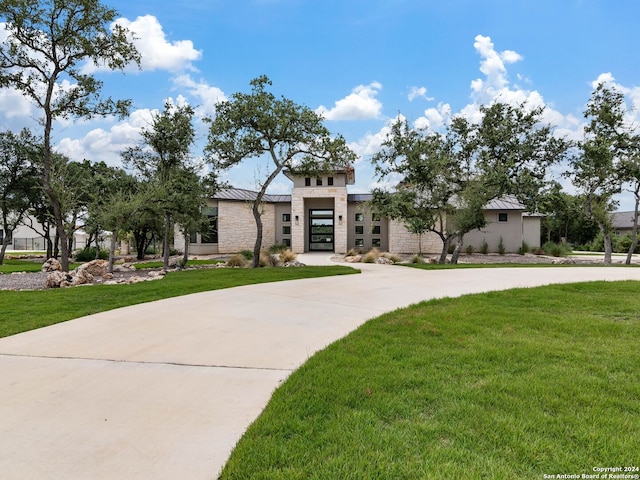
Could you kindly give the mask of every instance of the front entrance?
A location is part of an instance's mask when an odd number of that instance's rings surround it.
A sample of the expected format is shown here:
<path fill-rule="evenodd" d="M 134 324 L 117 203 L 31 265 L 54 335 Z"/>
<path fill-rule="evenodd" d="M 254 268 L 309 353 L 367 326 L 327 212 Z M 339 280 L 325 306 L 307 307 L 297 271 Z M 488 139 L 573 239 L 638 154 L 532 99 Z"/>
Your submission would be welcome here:
<path fill-rule="evenodd" d="M 334 209 L 311 209 L 309 212 L 309 251 L 334 251 Z"/>

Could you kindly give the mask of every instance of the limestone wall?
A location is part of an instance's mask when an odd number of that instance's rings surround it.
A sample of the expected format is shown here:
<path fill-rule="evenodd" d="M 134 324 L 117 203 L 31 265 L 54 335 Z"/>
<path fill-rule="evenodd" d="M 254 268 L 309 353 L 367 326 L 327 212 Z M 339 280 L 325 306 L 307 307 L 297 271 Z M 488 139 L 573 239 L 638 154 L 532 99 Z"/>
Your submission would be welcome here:
<path fill-rule="evenodd" d="M 245 249 L 253 250 L 256 238 L 256 224 L 251 209 L 251 203 L 245 202 L 218 201 L 218 254 L 235 253 Z M 275 243 L 275 208 L 273 204 L 263 204 L 261 207 L 263 212 L 262 216 L 263 230 L 262 247 L 267 248 Z"/>
<path fill-rule="evenodd" d="M 389 220 L 389 251 L 395 253 L 411 254 L 419 252 L 419 239 L 418 235 L 408 232 L 401 222 Z M 428 232 L 422 235 L 422 252 L 425 253 L 439 254 L 442 249 L 442 241 L 435 233 Z"/>

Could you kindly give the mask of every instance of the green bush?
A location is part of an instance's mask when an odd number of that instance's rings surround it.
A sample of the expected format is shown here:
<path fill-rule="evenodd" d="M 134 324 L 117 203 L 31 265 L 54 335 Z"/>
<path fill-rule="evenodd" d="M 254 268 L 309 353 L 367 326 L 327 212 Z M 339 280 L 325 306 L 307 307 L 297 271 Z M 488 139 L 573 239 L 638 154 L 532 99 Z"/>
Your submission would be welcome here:
<path fill-rule="evenodd" d="M 628 233 L 623 236 L 617 236 L 612 239 L 613 250 L 618 253 L 627 253 L 632 244 L 633 239 L 631 233 Z M 634 253 L 640 253 L 640 245 L 636 245 L 636 248 L 634 249 Z"/>
<path fill-rule="evenodd" d="M 250 250 L 242 250 L 240 253 L 245 259 L 250 261 L 253 260 L 253 252 Z"/>
<path fill-rule="evenodd" d="M 560 257 L 566 256 L 570 251 L 569 247 L 565 244 L 558 244 L 554 242 L 547 242 L 542 246 L 542 250 L 546 253 L 545 254 L 549 256 Z"/>
<path fill-rule="evenodd" d="M 488 244 L 486 241 L 486 239 L 484 239 L 480 250 L 482 254 L 488 254 L 489 248 Z"/>
<path fill-rule="evenodd" d="M 503 239 L 504 238 L 500 237 L 498 248 L 498 251 L 499 255 L 504 255 L 506 250 L 504 244 Z"/>
<path fill-rule="evenodd" d="M 78 262 L 88 262 L 96 259 L 96 247 L 91 247 L 80 250 L 75 253 L 75 260 Z M 107 250 L 101 249 L 98 258 L 106 261 L 109 257 L 109 253 Z"/>
<path fill-rule="evenodd" d="M 455 250 L 456 245 L 452 243 L 451 245 L 450 243 L 447 250 L 448 254 L 453 254 L 453 253 Z"/>
<path fill-rule="evenodd" d="M 466 248 L 465 250 L 467 255 L 472 255 L 475 251 L 475 249 L 473 245 L 469 244 Z"/>
<path fill-rule="evenodd" d="M 279 254 L 283 252 L 289 248 L 286 245 L 282 244 L 274 244 L 268 248 L 268 252 L 272 254 Z"/>
<path fill-rule="evenodd" d="M 518 251 L 519 255 L 523 255 L 530 252 L 530 248 L 528 244 L 527 243 L 523 241 L 521 246 Z"/>

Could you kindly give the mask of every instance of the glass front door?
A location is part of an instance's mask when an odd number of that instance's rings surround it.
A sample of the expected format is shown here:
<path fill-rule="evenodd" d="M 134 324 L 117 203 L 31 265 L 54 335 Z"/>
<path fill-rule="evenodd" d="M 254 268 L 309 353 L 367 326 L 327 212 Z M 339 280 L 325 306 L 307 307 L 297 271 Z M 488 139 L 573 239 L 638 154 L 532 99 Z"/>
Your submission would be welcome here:
<path fill-rule="evenodd" d="M 309 251 L 334 251 L 334 211 L 327 209 L 313 209 L 309 211 Z"/>

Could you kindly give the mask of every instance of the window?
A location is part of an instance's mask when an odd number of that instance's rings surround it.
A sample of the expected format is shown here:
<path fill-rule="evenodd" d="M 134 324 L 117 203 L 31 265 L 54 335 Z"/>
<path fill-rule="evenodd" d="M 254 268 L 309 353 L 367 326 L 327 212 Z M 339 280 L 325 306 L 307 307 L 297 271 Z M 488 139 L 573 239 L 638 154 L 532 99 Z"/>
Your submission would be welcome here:
<path fill-rule="evenodd" d="M 358 235 L 363 235 L 364 233 L 364 226 L 362 225 L 356 225 L 355 228 L 355 234 Z"/>
<path fill-rule="evenodd" d="M 355 221 L 358 222 L 364 222 L 364 214 L 362 213 L 356 213 L 355 216 Z"/>
<path fill-rule="evenodd" d="M 316 186 L 321 186 L 323 185 L 322 178 L 317 178 L 316 181 Z"/>
<path fill-rule="evenodd" d="M 328 177 L 327 180 L 327 184 L 328 186 L 332 186 L 334 185 L 334 181 L 333 177 Z"/>
<path fill-rule="evenodd" d="M 381 239 L 379 238 L 373 238 L 372 241 L 372 247 L 380 248 L 381 246 Z"/>
<path fill-rule="evenodd" d="M 289 226 L 284 226 L 283 225 L 282 230 L 283 235 L 290 235 L 291 233 L 291 227 Z"/>
<path fill-rule="evenodd" d="M 507 222 L 508 220 L 508 214 L 503 212 L 502 212 L 498 214 L 498 221 L 501 222 Z"/>
<path fill-rule="evenodd" d="M 218 243 L 218 211 L 217 207 L 208 207 L 203 209 L 203 214 L 207 216 L 209 223 L 209 227 L 208 232 L 201 234 L 201 243 L 206 244 L 212 243 L 214 244 Z"/>
<path fill-rule="evenodd" d="M 376 225 L 372 227 L 372 234 L 376 235 L 380 235 L 381 233 L 381 227 L 380 225 Z"/>
<path fill-rule="evenodd" d="M 287 247 L 291 247 L 291 240 L 292 239 L 286 238 L 282 240 L 283 244 Z"/>
<path fill-rule="evenodd" d="M 373 222 L 377 222 L 381 221 L 381 217 L 380 214 L 376 213 L 372 213 L 372 220 Z"/>
<path fill-rule="evenodd" d="M 282 222 L 285 223 L 290 223 L 291 221 L 291 214 L 289 213 L 283 213 L 282 216 Z"/>
<path fill-rule="evenodd" d="M 356 238 L 358 239 L 355 239 L 355 246 L 358 247 L 364 247 L 364 239 L 360 238 Z"/>
<path fill-rule="evenodd" d="M 311 179 L 308 177 L 306 177 L 305 180 L 305 186 L 310 186 L 311 184 Z"/>

